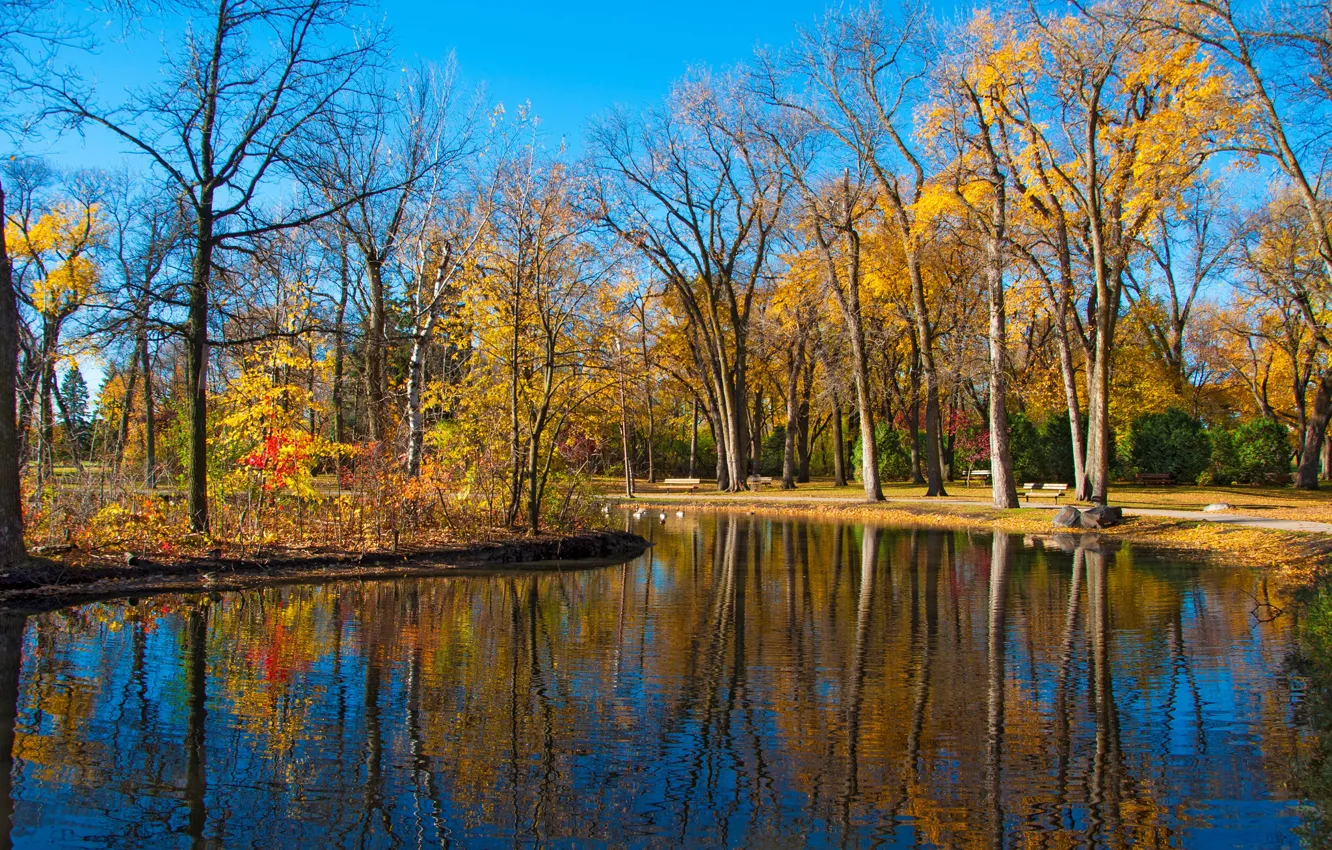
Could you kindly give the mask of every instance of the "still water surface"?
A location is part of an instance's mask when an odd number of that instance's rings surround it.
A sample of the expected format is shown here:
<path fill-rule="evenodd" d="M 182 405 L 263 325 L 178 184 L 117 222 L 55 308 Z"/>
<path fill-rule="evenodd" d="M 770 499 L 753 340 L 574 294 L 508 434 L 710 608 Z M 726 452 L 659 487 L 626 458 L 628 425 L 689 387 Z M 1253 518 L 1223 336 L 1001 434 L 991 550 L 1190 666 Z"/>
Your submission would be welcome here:
<path fill-rule="evenodd" d="M 650 554 L 623 566 L 550 574 L 278 587 L 209 597 L 172 596 L 78 607 L 0 624 L 0 674 L 0 719 L 0 749 L 12 733 L 13 768 L 0 793 L 15 846 L 268 846 L 363 847 L 543 844 L 817 846 L 1297 846 L 1289 773 L 1310 744 L 1295 721 L 1302 691 L 1283 668 L 1292 648 L 1293 614 L 1263 623 L 1259 575 L 1169 560 L 1143 551 L 1060 550 L 1054 543 L 962 533 L 882 529 L 723 515 L 645 522 L 637 529 L 657 542 Z"/>

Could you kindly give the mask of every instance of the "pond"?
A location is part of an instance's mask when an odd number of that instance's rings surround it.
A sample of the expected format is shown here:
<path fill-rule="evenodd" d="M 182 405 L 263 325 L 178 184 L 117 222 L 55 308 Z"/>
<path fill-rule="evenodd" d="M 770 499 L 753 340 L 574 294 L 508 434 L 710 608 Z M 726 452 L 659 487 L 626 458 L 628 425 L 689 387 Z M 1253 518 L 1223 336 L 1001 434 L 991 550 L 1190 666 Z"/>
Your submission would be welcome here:
<path fill-rule="evenodd" d="M 838 846 L 1296 846 L 1301 813 L 1289 790 L 1313 737 L 1299 723 L 1304 688 L 1286 664 L 1294 645 L 1294 615 L 1266 605 L 1262 575 L 1102 544 L 710 514 L 676 517 L 634 524 L 656 547 L 627 565 L 551 573 L 285 586 L 227 594 L 160 596 L 0 619 L 0 751 L 13 753 L 9 771 L 0 766 L 0 814 L 15 847 L 281 846 L 366 847 L 536 844 Z"/>

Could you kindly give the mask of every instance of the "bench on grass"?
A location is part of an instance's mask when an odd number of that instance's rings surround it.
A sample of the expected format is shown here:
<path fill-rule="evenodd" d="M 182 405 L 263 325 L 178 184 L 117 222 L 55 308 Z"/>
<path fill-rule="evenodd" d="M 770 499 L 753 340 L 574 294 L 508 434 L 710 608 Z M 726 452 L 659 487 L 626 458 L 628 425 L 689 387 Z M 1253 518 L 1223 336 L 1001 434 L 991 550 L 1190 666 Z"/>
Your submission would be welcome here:
<path fill-rule="evenodd" d="M 770 485 L 773 480 L 771 477 L 763 476 L 748 476 L 747 482 L 751 489 L 757 490 Z"/>
<path fill-rule="evenodd" d="M 1046 483 L 1042 484 L 1032 483 L 1023 483 L 1024 495 L 1029 503 L 1032 496 L 1053 496 L 1056 503 L 1064 495 L 1069 488 L 1068 484 L 1060 484 Z"/>
<path fill-rule="evenodd" d="M 662 487 L 669 489 L 683 489 L 693 493 L 701 483 L 701 479 L 697 478 L 667 478 L 662 481 Z"/>
<path fill-rule="evenodd" d="M 973 477 L 979 479 L 984 483 L 988 483 L 991 475 L 991 470 L 987 469 L 974 469 L 966 471 L 965 478 L 965 485 L 969 487 Z"/>
<path fill-rule="evenodd" d="M 1175 485 L 1177 482 L 1173 473 L 1138 473 L 1136 477 L 1137 482 L 1141 484 L 1161 486 L 1168 486 Z"/>

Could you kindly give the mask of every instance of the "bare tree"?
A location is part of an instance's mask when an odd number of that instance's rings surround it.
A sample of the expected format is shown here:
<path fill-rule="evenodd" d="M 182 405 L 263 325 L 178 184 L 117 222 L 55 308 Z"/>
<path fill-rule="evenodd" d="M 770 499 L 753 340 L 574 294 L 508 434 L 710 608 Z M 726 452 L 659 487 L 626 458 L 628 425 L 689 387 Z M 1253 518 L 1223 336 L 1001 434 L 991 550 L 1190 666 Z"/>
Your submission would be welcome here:
<path fill-rule="evenodd" d="M 1131 301 L 1144 307 L 1140 312 L 1147 327 L 1150 341 L 1181 392 L 1188 380 L 1185 344 L 1195 307 L 1207 284 L 1217 283 L 1234 260 L 1245 229 L 1228 226 L 1228 213 L 1220 184 L 1213 181 L 1200 182 L 1185 193 L 1185 204 L 1179 209 L 1164 209 L 1158 212 L 1152 227 L 1142 239 L 1146 261 L 1138 271 L 1131 263 L 1126 269 L 1126 293 Z"/>
<path fill-rule="evenodd" d="M 346 122 L 340 114 L 328 113 L 315 143 L 304 153 L 318 184 L 330 203 L 340 208 L 336 221 L 359 254 L 364 273 L 366 315 L 365 362 L 371 440 L 387 441 L 392 406 L 388 398 L 388 356 L 391 343 L 387 312 L 392 273 L 404 242 L 417 240 L 434 222 L 443 195 L 460 175 L 460 164 L 477 151 L 475 128 L 477 102 L 464 103 L 452 58 L 442 67 L 425 66 L 406 72 L 396 86 L 381 75 L 362 99 L 365 109 L 356 122 Z"/>
<path fill-rule="evenodd" d="M 642 255 L 665 280 L 688 316 L 708 387 L 707 402 L 719 456 L 719 489 L 735 491 L 747 487 L 750 423 L 747 409 L 748 337 L 754 297 L 763 277 L 790 184 L 788 173 L 745 128 L 743 94 L 733 82 L 705 78 L 686 81 L 677 87 L 665 104 L 636 119 L 622 112 L 611 113 L 592 128 L 591 143 L 600 179 L 595 186 L 595 216 Z"/>
<path fill-rule="evenodd" d="M 126 170 L 113 175 L 102 209 L 108 221 L 107 250 L 114 273 L 104 277 L 102 307 L 105 312 L 99 331 L 114 346 L 114 340 L 129 338 L 131 346 L 124 401 L 113 455 L 117 467 L 122 460 L 136 387 L 141 391 L 144 410 L 144 484 L 151 488 L 157 485 L 154 361 L 156 344 L 170 327 L 164 314 L 169 313 L 169 302 L 175 299 L 172 262 L 177 254 L 185 222 L 173 193 Z"/>
<path fill-rule="evenodd" d="M 838 306 L 848 340 L 861 431 L 862 459 L 861 477 L 867 501 L 883 501 L 873 407 L 865 332 L 861 307 L 862 231 L 868 225 L 873 201 L 861 166 L 852 180 L 850 168 L 835 176 L 828 171 L 827 140 L 836 136 L 821 129 L 819 122 L 809 120 L 810 110 L 790 105 L 799 101 L 791 86 L 800 87 L 808 56 L 781 57 L 761 53 L 751 81 L 761 98 L 776 109 L 777 114 L 759 124 L 759 131 L 790 170 L 801 197 L 801 215 L 824 262 L 826 284 Z"/>
<path fill-rule="evenodd" d="M 880 201 L 887 209 L 886 223 L 902 249 L 911 286 L 910 312 L 919 345 L 925 392 L 928 496 L 945 496 L 940 444 L 941 418 L 939 373 L 935 361 L 934 329 L 926 301 L 921 255 L 923 234 L 916 221 L 916 206 L 927 186 L 926 160 L 912 139 L 912 109 L 922 95 L 922 84 L 934 59 L 929 11 L 919 3 L 906 9 L 899 20 L 889 20 L 879 7 L 833 11 L 820 28 L 802 33 L 791 55 L 784 60 L 791 71 L 785 92 L 773 89 L 774 100 L 781 106 L 803 113 L 840 141 L 877 186 Z"/>
<path fill-rule="evenodd" d="M 315 222 L 356 199 L 290 205 L 271 215 L 261 200 L 300 171 L 291 156 L 302 138 L 327 116 L 345 111 L 344 96 L 380 55 L 384 37 L 377 32 L 353 33 L 351 19 L 361 7 L 357 0 L 298 0 L 283 4 L 262 0 L 195 0 L 185 6 L 191 21 L 176 50 L 167 55 L 161 83 L 131 93 L 124 107 L 105 107 L 93 92 L 73 74 L 33 82 L 48 94 L 52 111 L 73 126 L 101 125 L 144 156 L 178 189 L 190 215 L 188 242 L 191 255 L 185 335 L 189 394 L 189 511 L 193 530 L 208 530 L 207 471 L 210 289 L 222 250 L 238 241 Z"/>

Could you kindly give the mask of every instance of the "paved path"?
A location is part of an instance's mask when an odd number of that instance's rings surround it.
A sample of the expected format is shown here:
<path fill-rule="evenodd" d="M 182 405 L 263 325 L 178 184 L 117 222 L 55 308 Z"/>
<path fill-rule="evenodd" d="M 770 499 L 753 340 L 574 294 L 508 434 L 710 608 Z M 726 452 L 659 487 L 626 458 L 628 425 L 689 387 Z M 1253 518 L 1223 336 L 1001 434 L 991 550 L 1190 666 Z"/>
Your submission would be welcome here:
<path fill-rule="evenodd" d="M 1332 523 L 1281 519 L 1251 515 L 1193 510 L 1123 507 L 1126 516 L 1146 516 L 1230 524 L 1242 527 L 1308 533 L 1332 534 Z M 855 497 L 831 495 L 802 495 L 797 491 L 766 493 L 752 500 L 763 502 L 824 502 L 844 504 L 864 504 L 863 500 Z M 644 493 L 640 498 L 647 500 L 680 501 L 745 502 L 744 498 L 706 494 Z M 942 500 L 922 497 L 889 497 L 885 502 L 925 505 L 954 505 L 980 507 L 991 507 L 991 502 L 950 498 Z M 1023 506 L 1057 509 L 1059 505 L 1043 502 Z"/>
<path fill-rule="evenodd" d="M 1232 524 L 1245 527 L 1299 532 L 1332 534 L 1332 523 L 1311 521 L 1288 520 L 1240 514 L 1218 513 L 1190 510 L 1180 510 L 1145 508 L 1124 508 L 1125 515 L 1148 516 Z"/>

